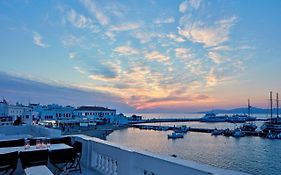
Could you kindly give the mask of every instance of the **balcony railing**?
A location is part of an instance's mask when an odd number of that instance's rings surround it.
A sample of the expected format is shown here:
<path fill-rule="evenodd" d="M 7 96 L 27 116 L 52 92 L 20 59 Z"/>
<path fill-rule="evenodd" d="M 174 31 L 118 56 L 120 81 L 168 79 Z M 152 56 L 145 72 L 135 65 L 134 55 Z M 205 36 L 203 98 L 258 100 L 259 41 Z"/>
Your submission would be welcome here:
<path fill-rule="evenodd" d="M 195 175 L 208 175 L 212 174 L 221 175 L 245 175 L 246 173 L 239 172 L 228 170 L 218 168 L 207 165 L 196 163 L 192 161 L 184 160 L 167 156 L 162 156 L 154 154 L 144 151 L 133 149 L 96 138 L 83 135 L 71 135 L 72 139 L 83 143 L 83 150 L 81 162 L 84 167 L 97 171 L 105 175 L 169 175 L 173 174 L 182 175 L 190 174 Z"/>

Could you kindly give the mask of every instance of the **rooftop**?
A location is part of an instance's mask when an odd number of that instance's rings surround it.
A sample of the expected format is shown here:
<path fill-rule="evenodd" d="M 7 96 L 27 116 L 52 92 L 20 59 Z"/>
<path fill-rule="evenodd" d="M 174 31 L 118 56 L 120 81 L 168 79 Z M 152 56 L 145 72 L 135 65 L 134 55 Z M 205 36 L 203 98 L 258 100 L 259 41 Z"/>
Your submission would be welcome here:
<path fill-rule="evenodd" d="M 104 107 L 94 106 L 80 106 L 82 107 L 78 107 L 78 108 L 74 110 L 77 111 L 115 111 L 117 110 L 109 109 Z"/>

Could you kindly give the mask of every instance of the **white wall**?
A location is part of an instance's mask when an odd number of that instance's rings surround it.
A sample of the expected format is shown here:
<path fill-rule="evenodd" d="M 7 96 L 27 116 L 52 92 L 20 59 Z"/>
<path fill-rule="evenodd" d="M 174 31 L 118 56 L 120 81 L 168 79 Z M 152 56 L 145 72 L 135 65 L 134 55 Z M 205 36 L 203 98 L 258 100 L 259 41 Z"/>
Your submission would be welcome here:
<path fill-rule="evenodd" d="M 75 135 L 73 140 L 79 141 L 83 143 L 83 149 L 81 163 L 87 168 L 92 169 L 101 173 L 105 175 L 144 175 L 146 171 L 146 175 L 208 175 L 212 174 L 221 175 L 246 175 L 246 173 L 222 169 L 207 165 L 198 163 L 192 161 L 175 158 L 168 156 L 164 156 L 155 154 L 148 152 L 126 147 L 121 145 L 109 142 L 95 138 L 83 135 Z"/>

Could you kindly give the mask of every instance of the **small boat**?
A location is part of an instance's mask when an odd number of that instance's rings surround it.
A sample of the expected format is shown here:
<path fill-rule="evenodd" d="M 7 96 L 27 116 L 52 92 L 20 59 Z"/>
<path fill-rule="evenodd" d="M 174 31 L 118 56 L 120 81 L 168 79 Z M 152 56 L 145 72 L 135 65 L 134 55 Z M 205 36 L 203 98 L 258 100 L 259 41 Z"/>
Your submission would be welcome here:
<path fill-rule="evenodd" d="M 257 128 L 256 124 L 252 122 L 247 122 L 243 124 L 244 125 L 239 128 L 243 131 L 255 131 Z"/>
<path fill-rule="evenodd" d="M 190 128 L 185 125 L 181 125 L 183 126 L 176 127 L 174 128 L 174 132 L 179 133 L 187 133 L 189 129 Z"/>
<path fill-rule="evenodd" d="M 168 135 L 168 139 L 170 139 L 183 138 L 184 136 L 184 134 L 183 133 L 179 133 L 173 132 L 173 133 Z"/>
<path fill-rule="evenodd" d="M 228 128 L 224 130 L 223 133 L 224 136 L 232 136 L 233 135 L 233 131 L 232 131 Z"/>
<path fill-rule="evenodd" d="M 245 136 L 245 132 L 243 132 L 240 128 L 236 128 L 233 132 L 233 135 L 231 136 L 236 137 L 241 137 Z"/>
<path fill-rule="evenodd" d="M 222 135 L 223 133 L 223 131 L 222 130 L 218 130 L 216 127 L 212 132 L 211 135 L 215 135 L 214 136 L 218 135 Z"/>

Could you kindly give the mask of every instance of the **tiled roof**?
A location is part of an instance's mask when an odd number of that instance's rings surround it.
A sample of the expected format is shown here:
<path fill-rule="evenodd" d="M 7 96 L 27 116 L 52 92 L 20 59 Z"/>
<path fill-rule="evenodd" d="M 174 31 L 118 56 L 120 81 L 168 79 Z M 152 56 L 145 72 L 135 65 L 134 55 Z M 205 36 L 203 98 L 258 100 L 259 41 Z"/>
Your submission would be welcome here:
<path fill-rule="evenodd" d="M 80 106 L 82 107 L 78 107 L 78 108 L 74 110 L 77 111 L 117 111 L 115 110 L 102 107 L 94 106 Z"/>

